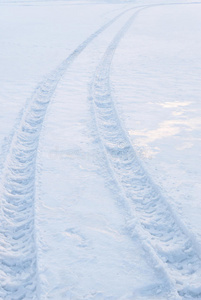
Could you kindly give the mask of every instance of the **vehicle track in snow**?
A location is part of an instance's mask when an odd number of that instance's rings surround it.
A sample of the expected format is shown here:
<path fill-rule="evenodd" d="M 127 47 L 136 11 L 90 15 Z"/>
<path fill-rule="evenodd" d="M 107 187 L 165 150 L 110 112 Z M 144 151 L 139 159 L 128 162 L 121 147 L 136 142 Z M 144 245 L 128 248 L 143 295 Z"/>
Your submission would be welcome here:
<path fill-rule="evenodd" d="M 158 261 L 161 267 L 169 280 L 172 290 L 172 299 L 201 299 L 201 286 L 200 282 L 201 274 L 201 263 L 196 243 L 171 209 L 167 200 L 161 193 L 159 188 L 155 184 L 145 170 L 137 157 L 134 149 L 125 130 L 122 125 L 112 97 L 110 82 L 110 70 L 113 57 L 116 49 L 120 41 L 132 23 L 137 13 L 143 9 L 141 9 L 132 16 L 115 37 L 107 49 L 94 75 L 93 81 L 91 85 L 89 98 L 92 102 L 96 129 L 98 133 L 103 150 L 111 172 L 123 196 L 123 200 L 129 209 L 130 226 L 131 234 L 137 234 L 141 239 L 149 255 L 153 256 L 152 261 Z M 132 220 L 138 220 L 133 222 Z"/>
<path fill-rule="evenodd" d="M 2 171 L 0 190 L 1 202 L 0 221 L 1 225 L 0 232 L 0 274 L 1 278 L 0 289 L 0 298 L 6 300 L 35 299 L 39 298 L 38 294 L 39 286 L 37 266 L 37 251 L 34 220 L 35 218 L 35 179 L 37 150 L 42 126 L 48 105 L 57 87 L 58 83 L 69 66 L 88 45 L 105 30 L 122 16 L 134 8 L 129 8 L 119 14 L 100 28 L 75 49 L 71 55 L 66 59 L 52 72 L 48 78 L 41 83 L 35 91 L 32 98 L 27 104 L 17 127 L 14 132 L 7 154 Z"/>

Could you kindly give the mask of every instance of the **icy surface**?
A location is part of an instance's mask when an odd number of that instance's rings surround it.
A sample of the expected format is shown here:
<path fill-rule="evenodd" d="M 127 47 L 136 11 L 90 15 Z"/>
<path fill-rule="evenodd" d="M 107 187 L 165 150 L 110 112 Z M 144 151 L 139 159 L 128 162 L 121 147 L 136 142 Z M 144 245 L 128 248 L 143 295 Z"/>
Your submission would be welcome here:
<path fill-rule="evenodd" d="M 0 1 L 0 120 L 1 124 L 0 137 L 1 154 L 0 165 L 1 182 L 0 187 L 0 299 L 115 299 L 162 299 L 201 299 L 201 246 L 200 224 L 201 207 L 199 199 L 201 190 L 200 122 L 201 28 L 201 4 L 190 1 L 71 1 L 16 1 Z"/>

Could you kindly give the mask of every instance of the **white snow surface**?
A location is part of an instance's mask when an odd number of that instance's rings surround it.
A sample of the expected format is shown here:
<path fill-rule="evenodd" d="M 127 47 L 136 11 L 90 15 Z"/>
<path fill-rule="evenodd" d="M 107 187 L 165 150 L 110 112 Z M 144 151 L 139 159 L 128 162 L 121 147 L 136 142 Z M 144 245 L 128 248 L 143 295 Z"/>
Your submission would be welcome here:
<path fill-rule="evenodd" d="M 35 299 L 106 299 L 110 300 L 171 299 L 201 299 L 201 204 L 200 200 L 201 188 L 201 117 L 201 82 L 201 3 L 197 1 L 164 1 L 160 0 L 114 1 L 14 1 L 0 1 L 0 154 L 0 300 Z"/>

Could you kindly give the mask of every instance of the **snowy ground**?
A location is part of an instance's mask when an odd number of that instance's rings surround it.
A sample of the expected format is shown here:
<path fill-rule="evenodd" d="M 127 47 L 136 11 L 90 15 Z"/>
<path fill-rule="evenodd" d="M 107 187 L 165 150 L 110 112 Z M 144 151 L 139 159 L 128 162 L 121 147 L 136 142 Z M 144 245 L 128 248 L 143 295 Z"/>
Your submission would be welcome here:
<path fill-rule="evenodd" d="M 0 8 L 0 143 L 1 149 L 0 172 L 1 177 L 0 248 L 0 299 L 115 299 L 161 299 L 201 299 L 201 239 L 200 228 L 201 205 L 199 197 L 201 193 L 200 149 L 201 143 L 201 89 L 199 80 L 201 75 L 201 4 L 197 1 L 135 1 L 15 1 L 1 1 Z"/>

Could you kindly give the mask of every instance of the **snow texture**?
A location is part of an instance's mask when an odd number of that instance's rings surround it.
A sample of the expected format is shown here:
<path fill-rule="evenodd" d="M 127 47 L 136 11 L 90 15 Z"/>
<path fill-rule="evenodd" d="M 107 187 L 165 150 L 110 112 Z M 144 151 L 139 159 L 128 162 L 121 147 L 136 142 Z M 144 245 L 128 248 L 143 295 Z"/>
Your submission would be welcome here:
<path fill-rule="evenodd" d="M 0 1 L 0 83 L 0 144 L 1 148 L 0 167 L 0 300 L 35 299 L 162 299 L 201 299 L 201 247 L 200 222 L 201 208 L 199 197 L 201 189 L 200 182 L 200 108 L 201 44 L 200 40 L 201 4 L 197 1 L 72 1 Z"/>

